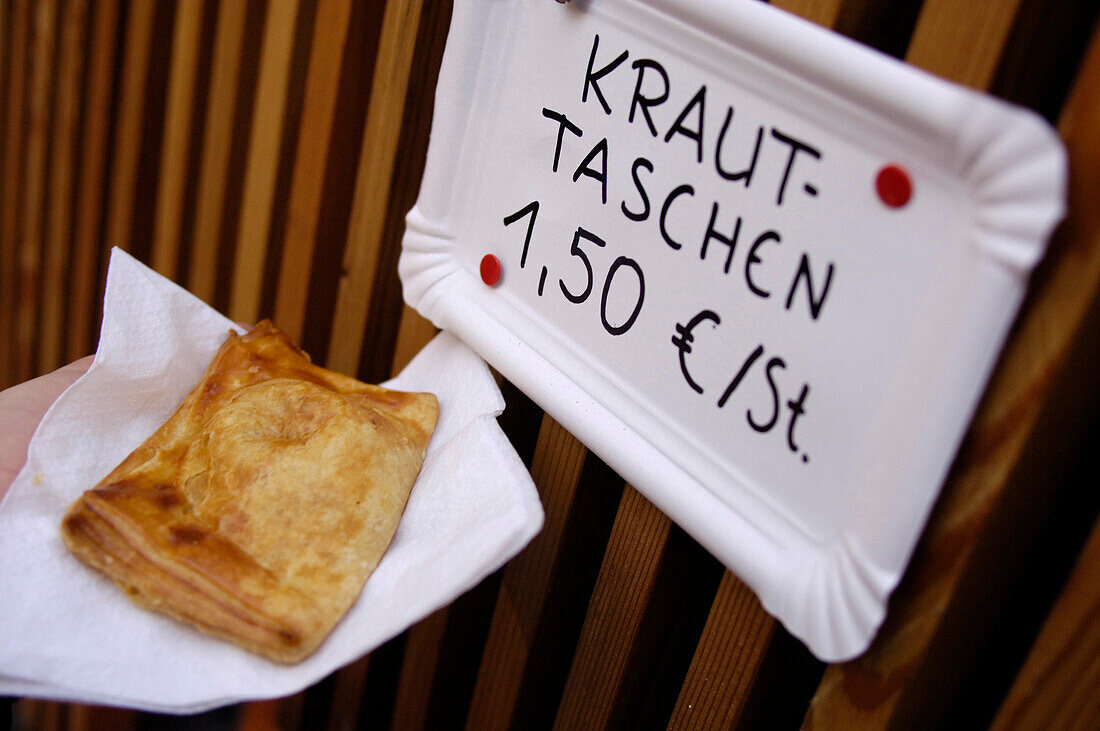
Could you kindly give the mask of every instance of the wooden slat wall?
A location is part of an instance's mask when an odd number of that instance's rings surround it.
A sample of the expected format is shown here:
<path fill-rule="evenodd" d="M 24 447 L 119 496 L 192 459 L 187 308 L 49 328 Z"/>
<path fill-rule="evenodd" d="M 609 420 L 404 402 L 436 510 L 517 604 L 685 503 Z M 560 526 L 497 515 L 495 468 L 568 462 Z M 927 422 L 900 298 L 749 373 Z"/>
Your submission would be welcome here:
<path fill-rule="evenodd" d="M 983 727 L 1099 727 L 1097 601 L 1098 471 L 1087 461 L 1097 444 L 1100 344 L 1100 40 L 1096 0 L 777 0 L 772 4 L 956 82 L 1032 107 L 1058 127 L 1071 155 L 1070 213 L 1054 240 L 879 636 L 864 657 L 826 668 L 764 611 L 751 591 L 508 382 L 502 384 L 509 406 L 501 421 L 536 480 L 547 515 L 546 527 L 525 551 L 485 582 L 371 654 L 296 696 L 173 720 L 174 727 L 269 728 L 782 728 Z M 0 387 L 15 383 L 94 350 L 107 251 L 120 245 L 242 322 L 272 316 L 323 364 L 375 382 L 399 370 L 435 334 L 432 326 L 403 304 L 395 268 L 405 213 L 416 198 L 430 126 L 434 87 L 450 17 L 450 3 L 411 0 L 0 0 Z M 153 728 L 164 718 L 125 710 L 20 700 L 16 720 L 26 728 Z"/>

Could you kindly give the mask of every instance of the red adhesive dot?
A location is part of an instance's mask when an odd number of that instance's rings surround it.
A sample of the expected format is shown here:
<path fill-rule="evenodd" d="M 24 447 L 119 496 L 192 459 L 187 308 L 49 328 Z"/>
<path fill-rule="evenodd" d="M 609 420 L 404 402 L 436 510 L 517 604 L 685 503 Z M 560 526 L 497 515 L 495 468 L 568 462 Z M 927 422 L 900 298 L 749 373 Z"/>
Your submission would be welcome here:
<path fill-rule="evenodd" d="M 489 286 L 493 286 L 497 284 L 501 276 L 501 264 L 498 258 L 491 254 L 486 254 L 482 259 L 480 263 L 480 274 L 484 283 Z"/>
<path fill-rule="evenodd" d="M 903 167 L 892 164 L 884 167 L 878 173 L 875 183 L 877 192 L 881 200 L 889 207 L 900 208 L 908 203 L 912 195 L 912 183 L 909 175 Z"/>

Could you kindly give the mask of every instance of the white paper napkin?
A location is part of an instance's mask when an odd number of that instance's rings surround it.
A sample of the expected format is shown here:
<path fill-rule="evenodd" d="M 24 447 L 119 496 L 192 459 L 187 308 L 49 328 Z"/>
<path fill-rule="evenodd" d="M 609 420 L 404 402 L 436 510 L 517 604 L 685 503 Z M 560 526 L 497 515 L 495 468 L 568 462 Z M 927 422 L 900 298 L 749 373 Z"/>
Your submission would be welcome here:
<path fill-rule="evenodd" d="M 170 415 L 199 377 L 233 324 L 196 298 L 117 249 L 111 255 L 99 349 L 90 370 L 59 398 L 43 419 L 29 447 L 27 461 L 0 507 L 0 693 L 125 706 L 161 712 L 189 713 L 248 699 L 275 697 L 299 691 L 373 649 L 463 593 L 519 552 L 542 527 L 543 513 L 533 481 L 495 420 L 505 402 L 483 361 L 454 336 L 444 333 L 433 340 L 388 387 L 436 393 L 442 409 L 422 471 L 393 542 L 355 605 L 314 655 L 293 667 L 273 663 L 132 604 L 112 582 L 72 558 L 59 537 L 60 518 L 71 502 L 105 475 Z"/>

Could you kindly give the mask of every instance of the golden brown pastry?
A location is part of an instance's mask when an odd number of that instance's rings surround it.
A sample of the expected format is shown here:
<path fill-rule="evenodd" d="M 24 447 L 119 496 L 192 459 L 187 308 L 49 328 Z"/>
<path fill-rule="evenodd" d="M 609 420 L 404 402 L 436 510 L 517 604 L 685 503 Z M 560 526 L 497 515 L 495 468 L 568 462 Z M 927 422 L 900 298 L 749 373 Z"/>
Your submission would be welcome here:
<path fill-rule="evenodd" d="M 297 662 L 312 653 L 353 603 L 391 541 L 420 468 L 439 412 L 434 395 L 395 392 L 317 367 L 268 321 L 241 337 L 231 333 L 200 380 L 171 418 L 97 485 L 74 502 L 61 523 L 64 542 L 77 557 L 111 577 L 138 604 L 190 623 L 206 632 L 278 661 Z"/>

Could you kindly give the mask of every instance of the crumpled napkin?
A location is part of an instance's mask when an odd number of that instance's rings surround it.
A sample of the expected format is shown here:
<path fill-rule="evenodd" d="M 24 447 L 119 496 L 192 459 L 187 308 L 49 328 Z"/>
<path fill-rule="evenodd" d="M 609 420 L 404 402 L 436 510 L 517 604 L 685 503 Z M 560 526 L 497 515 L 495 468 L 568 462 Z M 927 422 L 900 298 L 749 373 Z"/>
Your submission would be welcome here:
<path fill-rule="evenodd" d="M 179 287 L 117 249 L 111 255 L 99 349 L 90 370 L 59 398 L 43 419 L 29 447 L 27 461 L 0 507 L 0 693 L 123 706 L 168 713 L 191 713 L 243 700 L 276 697 L 299 691 L 373 649 L 468 590 L 519 552 L 542 527 L 543 513 L 533 481 L 494 418 L 505 408 L 502 397 L 485 363 L 452 334 L 440 333 L 387 387 L 436 393 L 441 405 L 440 419 L 396 537 L 356 603 L 315 654 L 295 666 L 279 665 L 132 604 L 112 582 L 74 559 L 61 542 L 58 525 L 65 510 L 80 493 L 91 487 L 166 420 L 200 376 L 233 323 Z"/>

